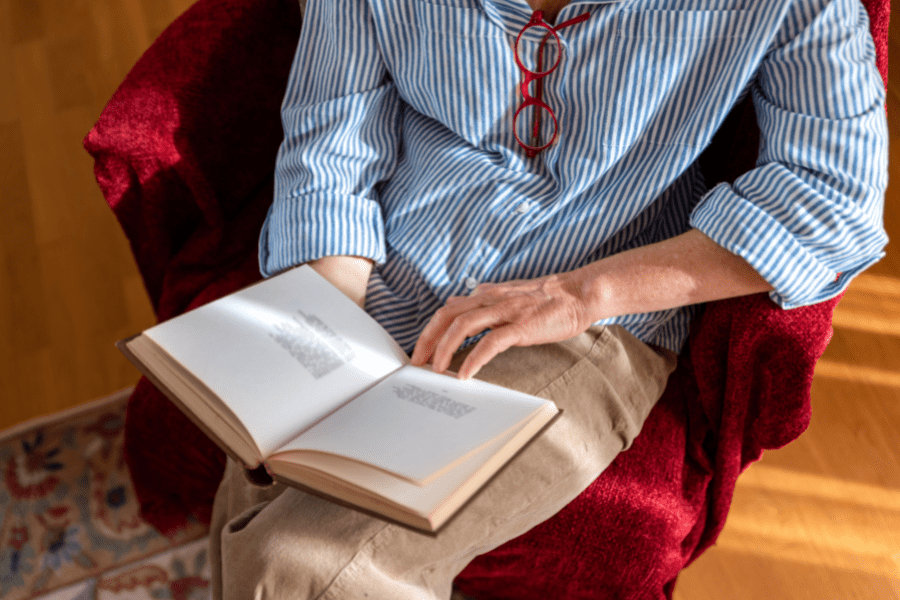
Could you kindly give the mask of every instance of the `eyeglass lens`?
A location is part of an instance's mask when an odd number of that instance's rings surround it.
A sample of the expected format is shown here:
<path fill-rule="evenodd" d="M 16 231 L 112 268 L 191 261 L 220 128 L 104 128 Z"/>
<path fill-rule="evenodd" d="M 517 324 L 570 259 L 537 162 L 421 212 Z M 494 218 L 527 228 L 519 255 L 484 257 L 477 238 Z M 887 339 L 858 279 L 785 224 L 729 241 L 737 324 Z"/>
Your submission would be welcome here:
<path fill-rule="evenodd" d="M 560 61 L 560 43 L 557 35 L 548 28 L 540 25 L 532 25 L 524 29 L 518 39 L 516 50 L 519 61 L 524 68 L 536 75 L 542 75 L 548 73 L 557 67 Z"/>
<path fill-rule="evenodd" d="M 548 145 L 556 137 L 556 120 L 543 101 L 543 76 L 555 70 L 561 59 L 559 38 L 547 27 L 535 25 L 523 30 L 516 46 L 516 50 L 519 64 L 528 72 L 526 89 L 531 101 L 525 98 L 514 122 L 516 136 L 528 151 L 536 151 Z"/>

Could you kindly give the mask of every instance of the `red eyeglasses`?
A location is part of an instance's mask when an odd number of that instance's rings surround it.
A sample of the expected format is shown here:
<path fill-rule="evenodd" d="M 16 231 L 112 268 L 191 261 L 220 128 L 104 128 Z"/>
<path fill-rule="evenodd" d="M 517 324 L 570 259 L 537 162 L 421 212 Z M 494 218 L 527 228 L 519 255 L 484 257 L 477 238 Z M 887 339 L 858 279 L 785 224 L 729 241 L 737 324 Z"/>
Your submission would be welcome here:
<path fill-rule="evenodd" d="M 554 143 L 558 134 L 558 121 L 552 110 L 542 99 L 543 78 L 553 72 L 560 64 L 562 57 L 562 45 L 557 30 L 585 21 L 590 17 L 590 13 L 585 13 L 554 27 L 543 20 L 543 11 L 535 11 L 529 21 L 522 29 L 516 39 L 514 50 L 516 63 L 524 76 L 520 88 L 524 100 L 513 115 L 513 130 L 516 140 L 525 151 L 527 156 L 533 157 Z M 530 37 L 536 34 L 542 36 L 536 55 L 535 70 L 526 66 L 527 57 L 523 59 L 520 49 L 520 43 L 524 35 Z M 544 111 L 548 114 L 552 123 L 552 131 L 543 131 Z M 527 144 L 520 135 L 519 122 L 524 110 L 523 134 L 528 140 Z M 531 95 L 528 89 L 531 82 L 535 82 L 535 95 Z M 545 70 L 544 66 L 546 59 L 550 65 Z M 547 31 L 538 33 L 538 29 Z"/>

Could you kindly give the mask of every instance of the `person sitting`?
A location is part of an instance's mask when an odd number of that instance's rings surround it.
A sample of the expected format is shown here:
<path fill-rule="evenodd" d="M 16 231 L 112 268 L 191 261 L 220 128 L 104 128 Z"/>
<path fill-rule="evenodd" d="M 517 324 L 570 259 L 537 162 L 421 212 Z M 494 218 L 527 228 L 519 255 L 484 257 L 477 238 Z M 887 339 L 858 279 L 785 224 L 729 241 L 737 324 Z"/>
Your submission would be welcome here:
<path fill-rule="evenodd" d="M 254 487 L 230 459 L 214 505 L 211 538 L 214 598 L 447 598 L 455 576 L 474 558 L 551 517 L 587 487 L 635 439 L 674 367 L 697 303 L 767 291 L 784 310 L 820 302 L 842 293 L 853 277 L 884 256 L 883 207 L 887 159 L 883 85 L 876 71 L 866 12 L 856 0 L 597 0 L 438 0 L 412 3 L 394 0 L 309 0 L 282 110 L 285 134 L 276 165 L 274 201 L 260 236 L 259 261 L 264 277 L 307 263 L 371 314 L 419 364 L 549 397 L 564 414 L 505 468 L 436 537 L 407 529 L 280 485 Z M 758 115 L 762 141 L 757 166 L 731 183 L 707 189 L 697 160 L 732 108 L 750 94 Z"/>

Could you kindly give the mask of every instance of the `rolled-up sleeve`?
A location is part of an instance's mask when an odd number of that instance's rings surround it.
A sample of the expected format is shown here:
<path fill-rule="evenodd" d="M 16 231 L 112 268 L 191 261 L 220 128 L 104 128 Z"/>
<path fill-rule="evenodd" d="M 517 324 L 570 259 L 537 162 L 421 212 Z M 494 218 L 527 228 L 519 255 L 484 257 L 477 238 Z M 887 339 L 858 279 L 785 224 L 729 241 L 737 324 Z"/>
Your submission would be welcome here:
<path fill-rule="evenodd" d="M 733 185 L 721 184 L 709 191 L 693 210 L 690 223 L 725 248 L 747 260 L 775 289 L 769 295 L 784 309 L 825 301 L 844 290 L 853 277 L 883 257 L 887 238 L 883 224 L 884 195 L 887 182 L 887 132 L 884 85 L 875 67 L 875 54 L 866 12 L 857 0 L 821 0 L 815 3 L 797 2 L 761 66 L 752 93 L 761 132 L 760 150 L 756 168 L 738 178 Z"/>
<path fill-rule="evenodd" d="M 384 64 L 371 18 L 365 0 L 309 0 L 282 107 L 282 118 L 285 135 L 276 162 L 274 199 L 260 236 L 259 259 L 262 275 L 269 276 L 291 266 L 330 255 L 356 255 L 382 263 L 385 257 L 384 225 L 377 194 L 378 184 L 389 178 L 397 162 L 400 102 Z"/>

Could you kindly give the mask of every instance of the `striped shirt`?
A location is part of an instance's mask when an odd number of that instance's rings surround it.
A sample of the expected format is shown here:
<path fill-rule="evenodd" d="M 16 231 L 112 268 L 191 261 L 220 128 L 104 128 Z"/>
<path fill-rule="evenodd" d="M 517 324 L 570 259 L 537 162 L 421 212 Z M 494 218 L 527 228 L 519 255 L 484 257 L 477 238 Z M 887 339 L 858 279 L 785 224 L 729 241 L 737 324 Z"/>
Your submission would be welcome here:
<path fill-rule="evenodd" d="M 285 137 L 277 158 L 275 199 L 261 234 L 260 262 L 263 276 L 326 255 L 363 255 L 376 263 L 367 291 L 366 309 L 409 352 L 431 315 L 452 295 L 464 295 L 481 282 L 500 282 L 571 270 L 624 250 L 657 242 L 697 228 L 725 248 L 744 258 L 773 286 L 772 300 L 788 309 L 837 296 L 854 276 L 884 256 L 883 203 L 887 177 L 887 135 L 883 84 L 876 70 L 867 14 L 857 0 L 633 0 L 574 2 L 561 10 L 557 24 L 587 12 L 590 19 L 558 30 L 564 54 L 558 68 L 544 79 L 543 98 L 557 116 L 559 136 L 552 146 L 530 159 L 512 135 L 512 117 L 522 98 L 512 44 L 533 13 L 524 0 L 310 0 L 282 108 Z M 762 135 L 757 166 L 734 182 L 707 189 L 696 161 L 732 107 L 747 94 L 752 94 Z M 678 351 L 686 338 L 693 309 L 686 307 L 601 320 L 622 325 L 642 340 Z M 523 38 L 523 54 L 536 51 L 537 41 Z"/>

